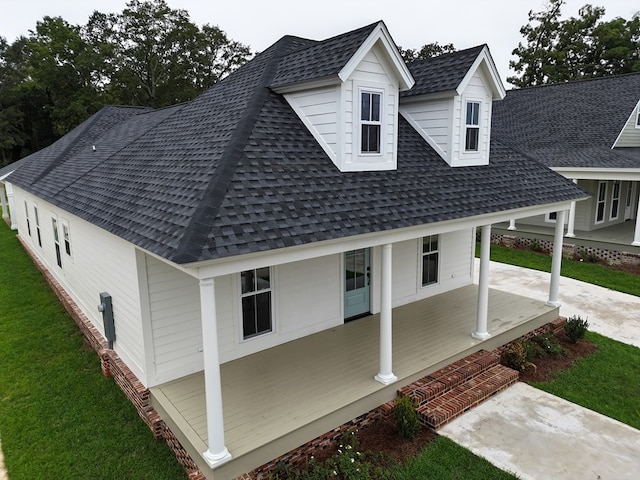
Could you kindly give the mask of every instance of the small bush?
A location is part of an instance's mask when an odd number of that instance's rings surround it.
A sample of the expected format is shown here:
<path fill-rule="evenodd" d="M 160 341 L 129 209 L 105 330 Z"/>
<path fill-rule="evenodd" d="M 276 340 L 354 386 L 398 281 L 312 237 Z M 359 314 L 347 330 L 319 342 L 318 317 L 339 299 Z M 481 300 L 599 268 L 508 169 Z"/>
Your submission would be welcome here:
<path fill-rule="evenodd" d="M 537 239 L 535 239 L 531 241 L 529 245 L 529 250 L 535 252 L 543 252 L 543 249 L 540 243 Z"/>
<path fill-rule="evenodd" d="M 502 355 L 502 360 L 503 364 L 518 371 L 523 372 L 529 368 L 536 369 L 536 365 L 530 361 L 534 358 L 534 348 L 532 348 L 531 343 L 520 339 L 507 346 Z"/>
<path fill-rule="evenodd" d="M 559 356 L 566 356 L 567 353 L 560 343 L 558 339 L 554 334 L 550 333 L 543 334 L 534 336 L 531 340 L 535 345 L 539 347 L 539 351 L 538 356 L 541 357 L 546 355 Z"/>
<path fill-rule="evenodd" d="M 577 343 L 581 339 L 583 338 L 587 330 L 589 325 L 586 319 L 583 320 L 580 316 L 573 315 L 575 316 L 570 317 L 564 325 L 564 331 L 569 340 L 573 343 Z"/>
<path fill-rule="evenodd" d="M 583 249 L 578 252 L 578 254 L 579 260 L 584 262 L 593 263 L 597 263 L 599 259 L 597 255 L 584 249 Z"/>
<path fill-rule="evenodd" d="M 416 409 L 417 407 L 412 399 L 406 396 L 400 396 L 396 401 L 394 411 L 394 415 L 399 435 L 406 439 L 411 439 L 415 437 L 420 433 L 421 427 Z"/>

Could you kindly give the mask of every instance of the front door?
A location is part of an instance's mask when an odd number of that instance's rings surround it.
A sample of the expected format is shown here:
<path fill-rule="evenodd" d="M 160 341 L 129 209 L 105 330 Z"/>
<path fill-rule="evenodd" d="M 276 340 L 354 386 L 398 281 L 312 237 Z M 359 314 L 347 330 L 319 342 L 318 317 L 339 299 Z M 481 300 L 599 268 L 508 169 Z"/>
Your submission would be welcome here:
<path fill-rule="evenodd" d="M 345 293 L 344 316 L 346 320 L 352 319 L 370 312 L 370 252 L 368 248 L 349 251 L 344 253 L 345 289 Z"/>

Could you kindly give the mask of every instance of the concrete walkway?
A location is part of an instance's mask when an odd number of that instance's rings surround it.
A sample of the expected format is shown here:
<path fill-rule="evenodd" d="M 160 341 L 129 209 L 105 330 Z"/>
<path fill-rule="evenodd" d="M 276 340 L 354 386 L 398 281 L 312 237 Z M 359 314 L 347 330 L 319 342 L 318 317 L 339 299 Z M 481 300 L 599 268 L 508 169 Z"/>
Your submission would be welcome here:
<path fill-rule="evenodd" d="M 518 383 L 440 429 L 439 433 L 464 446 L 502 469 L 515 473 L 520 479 L 589 480 L 634 480 L 640 478 L 640 431 L 602 415 L 524 384 Z M 640 298 L 562 277 L 560 284 L 561 315 L 569 317 L 575 314 L 588 319 L 591 330 L 632 345 L 640 346 Z M 491 262 L 489 275 L 491 287 L 544 300 L 548 298 L 549 274 Z"/>
<path fill-rule="evenodd" d="M 4 464 L 4 460 L 2 450 L 1 440 L 0 442 L 0 480 L 8 480 L 8 478 Z"/>

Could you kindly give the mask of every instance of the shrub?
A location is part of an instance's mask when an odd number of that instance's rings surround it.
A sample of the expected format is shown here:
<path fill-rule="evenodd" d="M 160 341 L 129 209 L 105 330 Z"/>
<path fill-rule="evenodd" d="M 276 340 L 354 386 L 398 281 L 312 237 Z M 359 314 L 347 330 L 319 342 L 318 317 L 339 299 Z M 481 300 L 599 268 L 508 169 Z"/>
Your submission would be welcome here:
<path fill-rule="evenodd" d="M 597 255 L 593 252 L 590 252 L 585 249 L 583 249 L 578 252 L 579 260 L 584 262 L 593 263 L 597 263 L 599 259 Z"/>
<path fill-rule="evenodd" d="M 502 360 L 503 364 L 518 371 L 523 372 L 529 368 L 536 369 L 536 365 L 530 361 L 534 358 L 534 348 L 532 348 L 531 343 L 520 339 L 507 346 L 502 355 Z"/>
<path fill-rule="evenodd" d="M 564 331 L 569 340 L 573 343 L 577 343 L 581 339 L 583 338 L 587 330 L 589 325 L 586 319 L 583 320 L 580 316 L 573 315 L 575 316 L 570 317 L 564 325 Z"/>
<path fill-rule="evenodd" d="M 566 356 L 567 353 L 560 343 L 558 339 L 554 334 L 550 333 L 546 333 L 544 334 L 536 335 L 531 339 L 534 344 L 539 347 L 538 357 L 541 357 L 546 355 L 561 356 Z"/>
<path fill-rule="evenodd" d="M 413 400 L 407 396 L 402 396 L 395 400 L 394 414 L 398 431 L 401 437 L 408 439 L 411 439 L 415 437 L 420 433 L 421 425 L 416 410 L 417 406 Z"/>
<path fill-rule="evenodd" d="M 535 252 L 543 252 L 543 249 L 539 241 L 540 240 L 535 239 L 531 241 L 529 245 L 529 250 Z"/>

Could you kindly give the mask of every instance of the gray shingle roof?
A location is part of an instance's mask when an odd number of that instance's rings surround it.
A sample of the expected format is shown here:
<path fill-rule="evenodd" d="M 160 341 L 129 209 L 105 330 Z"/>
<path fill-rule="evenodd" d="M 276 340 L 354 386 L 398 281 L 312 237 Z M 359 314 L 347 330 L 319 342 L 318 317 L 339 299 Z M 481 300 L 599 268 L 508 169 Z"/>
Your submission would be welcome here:
<path fill-rule="evenodd" d="M 427 59 L 417 60 L 408 65 L 410 71 L 416 82 L 414 86 L 409 90 L 401 93 L 401 97 L 407 97 L 455 90 L 460 84 L 485 45 L 480 45 L 468 49 L 441 55 Z"/>
<path fill-rule="evenodd" d="M 508 91 L 504 100 L 495 102 L 493 106 L 492 135 L 501 141 L 551 167 L 596 168 L 640 168 L 640 157 L 633 149 L 621 148 L 611 149 L 615 141 L 640 98 L 640 73 L 638 73 L 520 89 Z"/>
<path fill-rule="evenodd" d="M 281 62 L 290 60 L 289 54 L 307 43 L 287 36 L 190 103 L 156 111 L 107 108 L 54 145 L 33 155 L 10 179 L 14 184 L 136 245 L 177 263 L 188 263 L 442 221 L 584 197 L 584 192 L 562 177 L 496 143 L 492 147 L 491 166 L 450 168 L 403 118 L 399 119 L 398 167 L 396 171 L 340 173 L 285 100 L 269 88 Z M 73 148 L 73 155 L 54 155 Z M 125 118 L 106 120 L 123 113 Z"/>

